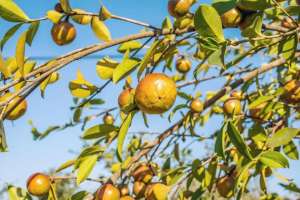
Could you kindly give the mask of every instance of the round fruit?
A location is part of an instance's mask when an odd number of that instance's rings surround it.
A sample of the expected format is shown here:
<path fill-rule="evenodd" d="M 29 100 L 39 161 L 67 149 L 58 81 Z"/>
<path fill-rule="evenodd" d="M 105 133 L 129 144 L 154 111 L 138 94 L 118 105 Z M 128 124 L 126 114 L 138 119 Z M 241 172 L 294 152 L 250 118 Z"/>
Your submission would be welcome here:
<path fill-rule="evenodd" d="M 145 183 L 147 183 L 152 179 L 154 174 L 152 169 L 150 165 L 146 164 L 142 164 L 140 165 L 134 169 L 133 173 L 131 174 L 135 181 L 141 181 Z"/>
<path fill-rule="evenodd" d="M 185 58 L 181 58 L 177 60 L 176 63 L 176 68 L 178 72 L 182 73 L 186 73 L 190 71 L 191 67 L 191 61 L 189 59 Z"/>
<path fill-rule="evenodd" d="M 129 195 L 129 190 L 127 185 L 123 185 L 119 187 L 119 189 L 121 196 L 125 196 Z"/>
<path fill-rule="evenodd" d="M 82 25 L 90 24 L 92 18 L 93 17 L 89 15 L 85 15 L 86 13 L 86 12 L 80 9 L 73 9 L 74 13 L 77 13 L 73 15 L 71 15 L 71 16 L 74 22 L 78 23 L 79 24 L 84 24 Z"/>
<path fill-rule="evenodd" d="M 131 88 L 126 88 L 128 89 L 124 89 L 120 94 L 118 98 L 118 102 L 120 109 L 124 111 L 127 110 L 128 110 L 134 106 L 134 102 L 135 90 Z"/>
<path fill-rule="evenodd" d="M 22 98 L 18 96 L 11 100 L 6 109 L 6 112 L 14 107 L 15 107 L 6 117 L 6 119 L 11 120 L 15 120 L 19 118 L 24 115 L 27 109 L 27 101 L 25 99 L 22 101 L 16 106 L 16 102 L 17 104 Z M 9 99 L 12 95 L 11 93 L 5 93 L 4 95 L 0 97 L 0 102 L 4 102 Z"/>
<path fill-rule="evenodd" d="M 108 113 L 104 115 L 103 120 L 104 124 L 109 125 L 113 125 L 114 121 L 114 117 L 110 114 Z"/>
<path fill-rule="evenodd" d="M 51 186 L 51 181 L 48 175 L 47 175 L 40 173 L 35 173 L 28 178 L 27 183 L 27 189 L 30 194 L 36 196 L 43 196 L 48 194 Z"/>
<path fill-rule="evenodd" d="M 226 176 L 223 177 L 218 180 L 216 186 L 219 193 L 222 197 L 226 198 L 230 198 L 233 194 L 234 182 L 234 178 L 231 176 L 226 175 Z"/>
<path fill-rule="evenodd" d="M 96 200 L 119 200 L 120 198 L 120 191 L 116 187 L 111 184 L 106 184 L 99 189 L 98 190 L 96 196 Z"/>
<path fill-rule="evenodd" d="M 224 27 L 237 27 L 240 23 L 242 19 L 242 15 L 240 11 L 236 8 L 233 8 L 224 13 L 221 17 L 222 23 Z"/>
<path fill-rule="evenodd" d="M 233 91 L 230 95 L 230 96 L 239 100 L 245 99 L 244 98 L 244 96 L 242 92 L 240 91 Z"/>
<path fill-rule="evenodd" d="M 57 3 L 54 8 L 55 10 L 56 11 L 60 13 L 64 13 L 64 11 L 60 3 Z"/>
<path fill-rule="evenodd" d="M 76 30 L 74 26 L 71 23 L 64 21 L 53 25 L 51 32 L 52 38 L 53 40 L 56 44 L 61 46 L 64 45 L 71 43 L 75 38 L 76 36 Z"/>
<path fill-rule="evenodd" d="M 177 18 L 186 15 L 189 11 L 189 10 L 192 5 L 193 1 L 189 0 L 169 0 L 168 5 L 168 10 L 170 15 Z"/>
<path fill-rule="evenodd" d="M 135 200 L 133 197 L 129 196 L 124 196 L 119 199 L 121 200 Z"/>
<path fill-rule="evenodd" d="M 203 111 L 204 106 L 202 102 L 198 99 L 194 99 L 194 101 L 193 99 L 190 105 L 190 108 L 193 113 L 199 113 Z"/>
<path fill-rule="evenodd" d="M 288 82 L 284 85 L 285 94 L 284 92 L 283 96 L 284 100 L 288 103 L 295 104 L 300 103 L 300 81 L 298 80 L 292 80 Z"/>
<path fill-rule="evenodd" d="M 256 120 L 260 121 L 264 121 L 270 119 L 272 115 L 272 112 L 266 113 L 264 113 L 264 109 L 266 108 L 268 104 L 267 102 L 264 102 L 260 104 L 254 108 L 252 108 L 249 110 L 250 114 L 250 116 Z"/>
<path fill-rule="evenodd" d="M 230 98 L 226 100 L 223 105 L 223 110 L 225 114 L 230 115 L 237 115 L 241 114 L 242 107 L 241 104 L 240 100 L 235 98 Z"/>
<path fill-rule="evenodd" d="M 139 181 L 135 181 L 133 187 L 133 192 L 136 197 L 136 198 L 140 198 L 144 197 L 147 186 L 145 183 Z"/>
<path fill-rule="evenodd" d="M 156 183 L 149 185 L 146 190 L 145 195 L 145 199 L 148 200 L 167 200 L 168 198 L 169 187 L 161 183 Z"/>
<path fill-rule="evenodd" d="M 135 101 L 140 110 L 146 113 L 151 114 L 161 114 L 165 112 L 171 108 L 176 100 L 177 90 L 175 82 L 170 78 L 164 74 L 160 73 L 153 73 L 145 76 L 139 83 L 136 89 Z"/>

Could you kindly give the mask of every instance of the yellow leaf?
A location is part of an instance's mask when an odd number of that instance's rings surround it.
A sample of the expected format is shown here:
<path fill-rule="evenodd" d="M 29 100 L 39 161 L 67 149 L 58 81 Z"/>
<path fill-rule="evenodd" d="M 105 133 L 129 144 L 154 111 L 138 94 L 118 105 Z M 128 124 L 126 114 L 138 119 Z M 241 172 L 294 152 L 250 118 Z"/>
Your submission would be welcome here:
<path fill-rule="evenodd" d="M 4 19 L 8 21 L 15 22 L 25 22 L 29 20 L 28 16 L 24 13 L 24 12 L 14 1 L 10 0 L 0 0 L 0 16 Z"/>
<path fill-rule="evenodd" d="M 95 86 L 91 83 L 85 80 L 84 77 L 80 71 L 79 69 L 77 72 L 77 79 L 70 82 L 69 84 L 69 88 L 73 96 L 79 98 L 85 98 L 89 96 L 94 93 L 97 88 L 96 86 Z"/>
<path fill-rule="evenodd" d="M 103 58 L 97 62 L 96 69 L 97 74 L 101 79 L 105 80 L 110 79 L 112 78 L 114 69 L 116 68 L 119 63 L 117 61 L 110 59 L 112 58 L 106 57 L 104 58 Z"/>
<path fill-rule="evenodd" d="M 36 63 L 35 61 L 26 61 L 26 63 L 24 65 L 24 75 L 26 75 L 33 71 L 34 67 L 35 67 Z M 25 82 L 23 81 L 19 83 L 14 86 L 15 90 L 17 91 L 21 89 L 23 86 L 24 88 Z M 14 77 L 14 80 L 17 80 L 22 77 L 21 72 L 18 70 L 17 70 Z"/>
<path fill-rule="evenodd" d="M 0 71 L 4 76 L 6 78 L 9 76 L 7 67 L 6 66 L 3 58 L 0 52 Z"/>
<path fill-rule="evenodd" d="M 91 25 L 92 29 L 97 37 L 101 40 L 106 41 L 112 40 L 111 39 L 111 35 L 109 30 L 105 24 L 97 17 L 93 16 L 95 17 L 92 17 Z"/>
<path fill-rule="evenodd" d="M 24 70 L 23 67 L 24 69 L 25 57 L 25 45 L 26 41 L 27 31 L 23 33 L 22 34 L 19 39 L 17 43 L 16 50 L 16 60 L 18 68 L 21 73 L 21 75 L 25 75 L 23 74 Z"/>
<path fill-rule="evenodd" d="M 58 23 L 63 16 L 63 14 L 58 12 L 54 10 L 51 10 L 47 12 L 47 18 L 53 22 L 54 24 Z"/>

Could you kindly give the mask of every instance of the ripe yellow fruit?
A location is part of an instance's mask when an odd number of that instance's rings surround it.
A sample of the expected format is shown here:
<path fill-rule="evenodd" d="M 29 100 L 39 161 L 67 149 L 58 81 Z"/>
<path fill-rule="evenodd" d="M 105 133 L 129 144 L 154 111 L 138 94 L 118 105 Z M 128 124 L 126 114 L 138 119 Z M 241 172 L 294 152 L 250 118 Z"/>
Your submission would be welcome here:
<path fill-rule="evenodd" d="M 242 91 L 235 91 L 237 90 L 233 91 L 232 92 L 230 95 L 232 98 L 236 98 L 236 99 L 240 100 L 244 99 L 244 95 L 243 95 Z"/>
<path fill-rule="evenodd" d="M 218 180 L 216 185 L 218 192 L 221 196 L 225 198 L 229 198 L 232 197 L 233 193 L 234 183 L 234 178 L 233 176 L 229 176 L 227 175 L 223 177 Z"/>
<path fill-rule="evenodd" d="M 145 194 L 145 199 L 148 200 L 167 200 L 168 198 L 169 187 L 161 183 L 154 183 L 152 184 L 147 186 L 147 188 Z"/>
<path fill-rule="evenodd" d="M 144 112 L 150 114 L 161 114 L 169 110 L 173 105 L 176 99 L 177 91 L 176 85 L 174 81 L 170 78 L 164 74 L 160 73 L 153 73 L 145 76 L 139 83 L 136 89 L 135 101 L 139 109 Z"/>
<path fill-rule="evenodd" d="M 221 17 L 222 23 L 224 27 L 235 27 L 239 26 L 240 23 L 242 19 L 242 15 L 240 11 L 236 8 L 233 8 L 224 13 Z"/>
<path fill-rule="evenodd" d="M 35 173 L 28 178 L 27 183 L 27 189 L 30 194 L 36 196 L 43 196 L 48 194 L 51 186 L 51 181 L 48 175 L 47 175 L 40 173 Z"/>
<path fill-rule="evenodd" d="M 190 8 L 192 5 L 193 1 L 189 0 L 169 0 L 168 5 L 168 10 L 170 15 L 177 18 L 180 17 L 182 17 L 188 13 Z"/>
<path fill-rule="evenodd" d="M 145 183 L 148 183 L 153 177 L 154 173 L 150 165 L 143 163 L 145 164 L 142 164 L 135 168 L 132 174 L 131 174 L 135 181 L 141 181 Z"/>
<path fill-rule="evenodd" d="M 134 100 L 135 93 L 135 89 L 129 88 L 125 89 L 120 93 L 120 94 L 118 98 L 118 103 L 121 110 L 124 111 L 129 110 L 135 105 Z"/>
<path fill-rule="evenodd" d="M 225 114 L 230 115 L 237 115 L 241 114 L 242 106 L 240 100 L 235 98 L 230 98 L 226 100 L 223 105 L 223 110 Z"/>
<path fill-rule="evenodd" d="M 17 96 L 11 101 L 10 102 L 7 107 L 6 110 L 7 111 L 14 107 L 15 107 L 6 117 L 6 119 L 11 120 L 15 120 L 19 118 L 24 115 L 27 109 L 27 101 L 25 99 L 19 103 L 16 107 L 16 103 L 21 100 L 21 97 Z M 9 99 L 12 95 L 12 93 L 7 93 L 0 97 L 0 102 L 4 102 Z"/>
<path fill-rule="evenodd" d="M 137 198 L 141 198 L 145 196 L 145 193 L 147 186 L 144 182 L 136 181 L 135 180 L 133 187 L 133 192 L 136 197 Z"/>
<path fill-rule="evenodd" d="M 198 99 L 194 99 L 194 101 L 193 99 L 190 105 L 190 108 L 193 113 L 199 113 L 203 111 L 204 106 L 202 102 Z"/>
<path fill-rule="evenodd" d="M 113 125 L 114 121 L 114 117 L 110 114 L 108 113 L 104 115 L 103 120 L 104 124 L 109 125 Z"/>
<path fill-rule="evenodd" d="M 300 103 L 300 81 L 298 80 L 292 80 L 288 82 L 284 85 L 284 91 L 285 91 L 283 95 L 283 99 L 288 103 L 295 104 Z"/>
<path fill-rule="evenodd" d="M 109 184 L 106 184 L 99 189 L 98 190 L 96 196 L 96 200 L 119 200 L 121 195 L 120 196 L 120 192 L 119 189 L 114 186 L 113 185 L 108 183 Z"/>
<path fill-rule="evenodd" d="M 74 26 L 70 23 L 66 21 L 63 21 L 56 24 L 54 24 L 51 30 L 51 33 L 53 41 L 58 45 L 63 46 L 61 45 L 66 45 L 72 42 L 76 37 L 76 30 Z"/>
<path fill-rule="evenodd" d="M 121 200 L 135 200 L 133 197 L 129 196 L 124 196 L 119 199 Z"/>
<path fill-rule="evenodd" d="M 191 61 L 189 59 L 185 58 L 181 58 L 177 60 L 176 63 L 176 68 L 178 72 L 182 73 L 186 73 L 190 71 L 191 67 Z"/>

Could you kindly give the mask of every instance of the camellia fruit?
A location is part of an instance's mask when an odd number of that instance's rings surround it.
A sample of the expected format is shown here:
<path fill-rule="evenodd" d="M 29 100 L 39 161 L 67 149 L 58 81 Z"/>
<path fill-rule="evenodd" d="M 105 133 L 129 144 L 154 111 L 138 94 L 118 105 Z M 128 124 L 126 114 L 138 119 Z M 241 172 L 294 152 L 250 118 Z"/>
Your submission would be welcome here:
<path fill-rule="evenodd" d="M 112 185 L 113 184 L 107 183 L 109 184 L 106 184 L 99 189 L 98 190 L 96 194 L 96 200 L 119 200 L 121 195 L 120 196 L 120 192 L 119 189 Z"/>
<path fill-rule="evenodd" d="M 153 177 L 154 173 L 150 165 L 143 163 L 145 164 L 142 164 L 135 168 L 132 174 L 131 174 L 135 181 L 141 181 L 145 183 L 148 183 Z"/>
<path fill-rule="evenodd" d="M 242 19 L 242 15 L 240 11 L 236 8 L 233 8 L 229 10 L 224 13 L 221 17 L 222 23 L 224 27 L 235 27 L 239 26 L 240 23 Z"/>
<path fill-rule="evenodd" d="M 228 115 L 237 115 L 241 114 L 242 107 L 241 104 L 240 100 L 236 98 L 230 98 L 226 100 L 223 105 L 223 112 Z"/>
<path fill-rule="evenodd" d="M 146 113 L 151 114 L 161 114 L 169 110 L 173 105 L 176 99 L 177 91 L 176 85 L 174 81 L 170 78 L 164 74 L 160 73 L 153 73 L 145 76 L 139 83 L 136 89 L 135 102 L 140 110 Z"/>
<path fill-rule="evenodd" d="M 176 68 L 178 72 L 186 74 L 184 73 L 186 73 L 190 71 L 191 67 L 191 61 L 188 59 L 183 57 L 183 58 L 178 59 L 176 62 Z"/>
<path fill-rule="evenodd" d="M 235 91 L 237 90 L 233 91 L 232 92 L 230 95 L 232 98 L 236 98 L 236 99 L 240 100 L 244 99 L 244 96 L 242 91 Z"/>
<path fill-rule="evenodd" d="M 235 177 L 227 175 L 223 177 L 218 180 L 216 186 L 217 189 L 219 194 L 223 197 L 225 198 L 229 198 L 232 197 L 233 193 L 234 183 L 235 183 L 234 178 Z"/>
<path fill-rule="evenodd" d="M 27 189 L 30 194 L 36 196 L 43 196 L 48 194 L 51 186 L 51 181 L 48 175 L 47 175 L 40 173 L 35 173 L 28 178 L 27 183 Z"/>
<path fill-rule="evenodd" d="M 148 200 L 167 200 L 168 198 L 168 193 L 170 188 L 164 184 L 160 183 L 154 183 L 152 184 L 147 186 L 147 188 L 145 194 L 145 199 Z"/>
<path fill-rule="evenodd" d="M 135 180 L 133 187 L 133 192 L 136 197 L 136 198 L 140 198 L 144 197 L 147 186 L 144 182 L 136 181 Z"/>
<path fill-rule="evenodd" d="M 76 37 L 76 30 L 74 26 L 70 23 L 66 21 L 61 21 L 60 23 L 54 24 L 51 30 L 51 33 L 53 41 L 58 45 L 63 46 L 61 45 L 66 45 L 72 42 Z"/>
<path fill-rule="evenodd" d="M 6 117 L 6 119 L 11 120 L 15 120 L 19 118 L 24 115 L 27 109 L 27 101 L 25 99 L 23 100 L 16 106 L 16 102 L 17 104 L 22 98 L 18 96 L 11 100 L 6 109 L 7 111 L 14 107 L 15 107 Z M 8 100 L 12 95 L 12 93 L 5 93 L 4 95 L 0 97 L 0 102 L 4 102 Z"/>
<path fill-rule="evenodd" d="M 177 18 L 180 17 L 182 17 L 188 13 L 191 6 L 192 6 L 193 2 L 192 0 L 169 0 L 168 5 L 168 10 L 170 15 Z"/>
<path fill-rule="evenodd" d="M 190 108 L 193 113 L 199 113 L 203 111 L 204 106 L 202 102 L 198 99 L 194 99 L 194 101 L 193 99 L 190 105 Z"/>
<path fill-rule="evenodd" d="M 104 124 L 109 125 L 113 125 L 114 121 L 114 117 L 110 114 L 108 113 L 104 115 L 103 120 Z"/>
<path fill-rule="evenodd" d="M 134 107 L 135 103 L 134 104 L 135 89 L 129 88 L 125 89 L 124 89 L 120 94 L 118 98 L 118 104 L 121 110 L 124 111 L 128 111 Z"/>

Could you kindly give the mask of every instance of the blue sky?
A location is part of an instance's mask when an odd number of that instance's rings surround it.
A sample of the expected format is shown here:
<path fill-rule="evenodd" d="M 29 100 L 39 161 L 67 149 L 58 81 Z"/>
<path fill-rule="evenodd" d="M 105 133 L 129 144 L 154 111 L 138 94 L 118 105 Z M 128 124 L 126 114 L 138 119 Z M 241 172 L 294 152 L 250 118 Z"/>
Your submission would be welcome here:
<path fill-rule="evenodd" d="M 34 172 L 39 171 L 46 171 L 51 168 L 55 168 L 65 161 L 72 158 L 77 155 L 69 151 L 79 152 L 82 142 L 79 138 L 81 134 L 80 128 L 74 128 L 53 134 L 41 141 L 33 141 L 27 121 L 31 118 L 39 129 L 43 130 L 50 125 L 57 124 L 62 124 L 68 121 L 72 116 L 72 112 L 68 109 L 72 103 L 72 97 L 68 89 L 68 82 L 75 78 L 76 71 L 79 67 L 87 79 L 97 85 L 104 84 L 96 75 L 95 70 L 96 59 L 86 59 L 72 63 L 61 71 L 61 79 L 58 84 L 52 85 L 47 89 L 45 99 L 41 99 L 39 91 L 35 91 L 28 99 L 29 104 L 29 108 L 25 116 L 14 122 L 6 122 L 5 125 L 9 147 L 9 152 L 4 154 L 0 154 L 0 188 L 7 183 L 24 186 L 28 176 Z M 162 20 L 168 15 L 167 10 L 167 0 L 127 0 L 125 1 L 115 0 L 102 1 L 107 8 L 114 14 L 144 21 L 156 26 L 160 26 Z M 63 47 L 58 47 L 51 41 L 50 32 L 50 22 L 42 22 L 40 29 L 35 39 L 31 48 L 27 48 L 26 56 L 57 56 L 68 52 L 75 49 L 99 42 L 88 27 L 84 26 L 77 26 L 78 30 L 78 35 L 75 41 L 70 45 Z M 15 0 L 31 18 L 38 18 L 44 16 L 47 10 L 52 9 L 56 2 L 53 0 L 42 1 L 34 0 Z M 111 20 L 107 22 L 114 39 L 132 33 L 136 33 L 140 31 L 142 27 L 126 23 L 121 23 L 115 20 Z M 104 90 L 100 97 L 104 99 L 107 103 L 103 108 L 104 109 L 112 107 L 116 105 L 116 99 L 118 94 L 121 89 L 122 83 L 117 86 L 111 86 Z M 99 6 L 99 1 L 95 0 L 87 0 L 81 1 L 71 0 L 72 6 L 82 8 L 92 12 L 98 12 Z M 151 131 L 161 131 L 165 129 L 166 120 L 162 120 L 158 117 L 150 117 Z M 300 179 L 296 172 L 300 162 L 291 162 L 292 169 L 283 171 L 284 174 L 291 178 L 296 178 L 297 183 L 300 185 Z M 16 40 L 16 36 L 7 43 L 3 53 L 6 56 L 14 55 Z M 205 91 L 210 90 L 215 90 L 223 83 L 219 81 L 200 85 L 200 89 Z M 131 131 L 145 130 L 141 117 L 139 116 L 135 121 Z M 217 119 L 209 122 L 207 127 L 201 130 L 203 133 L 210 132 L 221 122 Z M 11 25 L 0 19 L 0 36 L 2 36 Z M 108 55 L 115 54 L 115 50 L 111 49 L 95 54 L 100 58 L 104 55 Z M 273 190 L 281 190 L 276 185 L 276 179 L 271 179 L 270 184 Z M 197 147 L 195 155 L 200 155 L 204 153 L 203 147 Z M 227 35 L 237 34 L 236 31 L 227 31 Z M 93 175 L 98 175 L 99 171 L 96 169 Z M 85 184 L 89 188 L 93 188 L 93 186 Z M 45 61 L 39 60 L 39 64 Z M 101 165 L 96 168 L 100 169 Z M 20 30 L 17 34 L 21 34 Z"/>

